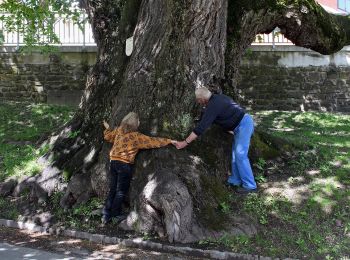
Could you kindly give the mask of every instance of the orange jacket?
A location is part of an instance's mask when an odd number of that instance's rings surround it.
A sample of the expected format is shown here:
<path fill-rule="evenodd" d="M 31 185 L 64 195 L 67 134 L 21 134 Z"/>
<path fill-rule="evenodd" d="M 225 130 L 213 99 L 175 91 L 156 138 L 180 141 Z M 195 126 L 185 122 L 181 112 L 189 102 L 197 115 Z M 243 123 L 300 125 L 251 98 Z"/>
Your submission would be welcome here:
<path fill-rule="evenodd" d="M 150 137 L 142 134 L 138 132 L 122 133 L 121 128 L 119 127 L 113 130 L 107 129 L 104 132 L 104 139 L 109 142 L 114 144 L 110 152 L 110 160 L 116 160 L 121 161 L 127 163 L 133 163 L 136 155 L 140 149 L 144 149 L 159 148 L 167 145 L 171 143 L 171 140 L 166 138 Z"/>

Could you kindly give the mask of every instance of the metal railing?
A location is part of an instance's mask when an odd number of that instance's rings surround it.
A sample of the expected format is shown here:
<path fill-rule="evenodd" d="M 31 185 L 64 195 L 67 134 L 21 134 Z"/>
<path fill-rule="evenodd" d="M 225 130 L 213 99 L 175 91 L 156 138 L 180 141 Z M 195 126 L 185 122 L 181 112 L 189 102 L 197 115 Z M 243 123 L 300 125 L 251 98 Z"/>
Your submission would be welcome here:
<path fill-rule="evenodd" d="M 55 23 L 54 27 L 54 31 L 58 37 L 61 43 L 59 46 L 95 46 L 96 44 L 93 37 L 91 26 L 87 20 L 82 24 L 82 31 L 72 20 L 64 19 L 58 17 Z M 293 43 L 291 42 L 280 33 L 278 29 L 269 34 L 261 34 L 257 35 L 255 40 L 252 45 L 268 45 L 272 46 L 279 45 L 293 45 Z M 3 46 L 15 46 L 19 47 L 24 45 L 23 35 L 17 31 L 18 32 L 7 32 L 3 22 L 0 20 L 0 32 L 2 32 L 3 38 Z M 85 20 L 85 14 L 82 14 L 82 20 Z M 41 40 L 45 40 L 45 36 L 43 36 Z"/>
<path fill-rule="evenodd" d="M 294 45 L 291 41 L 284 37 L 284 35 L 279 32 L 279 29 L 277 29 L 275 30 L 269 34 L 260 34 L 256 35 L 255 41 L 251 44 L 254 45 L 269 45 L 273 47 L 277 45 Z"/>
<path fill-rule="evenodd" d="M 93 37 L 91 26 L 87 20 L 82 24 L 82 31 L 72 20 L 64 19 L 58 17 L 54 25 L 54 32 L 58 37 L 61 43 L 59 46 L 95 46 L 96 44 Z M 3 37 L 2 44 L 4 46 L 15 46 L 19 47 L 24 45 L 23 35 L 19 31 L 15 32 L 10 32 L 6 31 L 4 22 L 0 21 L 0 31 Z M 41 37 L 40 41 L 47 40 L 45 36 Z M 85 14 L 82 14 L 82 20 L 85 20 Z"/>

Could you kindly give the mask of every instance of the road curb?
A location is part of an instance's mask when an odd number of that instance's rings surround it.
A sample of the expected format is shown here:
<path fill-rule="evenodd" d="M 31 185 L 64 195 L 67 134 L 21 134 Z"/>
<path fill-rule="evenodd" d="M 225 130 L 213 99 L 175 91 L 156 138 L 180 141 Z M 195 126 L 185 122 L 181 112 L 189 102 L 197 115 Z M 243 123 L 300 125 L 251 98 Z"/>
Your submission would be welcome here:
<path fill-rule="evenodd" d="M 244 254 L 214 250 L 205 250 L 187 247 L 166 245 L 150 241 L 144 241 L 142 238 L 126 239 L 115 237 L 111 237 L 99 234 L 96 234 L 68 229 L 59 229 L 55 230 L 46 228 L 32 223 L 3 219 L 0 219 L 0 226 L 29 230 L 34 232 L 55 234 L 67 237 L 71 237 L 83 239 L 98 243 L 107 244 L 119 244 L 128 247 L 134 247 L 143 249 L 159 251 L 167 253 L 179 253 L 191 256 L 214 259 L 251 260 L 267 260 L 278 259 L 280 258 L 263 257 L 263 256 Z M 293 260 L 290 258 L 286 258 L 283 260 Z"/>

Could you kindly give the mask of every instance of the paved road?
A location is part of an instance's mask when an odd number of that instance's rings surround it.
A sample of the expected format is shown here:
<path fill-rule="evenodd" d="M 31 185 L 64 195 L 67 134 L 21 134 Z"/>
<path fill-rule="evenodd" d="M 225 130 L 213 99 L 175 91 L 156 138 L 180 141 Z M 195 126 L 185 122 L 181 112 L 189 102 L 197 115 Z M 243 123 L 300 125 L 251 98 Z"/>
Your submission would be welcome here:
<path fill-rule="evenodd" d="M 7 260 L 62 260 L 73 260 L 83 259 L 81 258 L 74 257 L 72 256 L 68 256 L 61 254 L 53 253 L 42 250 L 34 249 L 15 245 L 11 245 L 7 243 L 0 243 L 0 259 Z"/>
<path fill-rule="evenodd" d="M 0 260 L 68 260 L 83 259 L 87 260 L 102 259 L 143 260 L 203 260 L 204 258 L 191 257 L 179 254 L 174 254 L 144 250 L 137 248 L 129 248 L 119 245 L 105 245 L 79 239 L 64 237 L 51 236 L 47 234 L 35 233 L 28 231 L 4 227 L 0 226 Z"/>

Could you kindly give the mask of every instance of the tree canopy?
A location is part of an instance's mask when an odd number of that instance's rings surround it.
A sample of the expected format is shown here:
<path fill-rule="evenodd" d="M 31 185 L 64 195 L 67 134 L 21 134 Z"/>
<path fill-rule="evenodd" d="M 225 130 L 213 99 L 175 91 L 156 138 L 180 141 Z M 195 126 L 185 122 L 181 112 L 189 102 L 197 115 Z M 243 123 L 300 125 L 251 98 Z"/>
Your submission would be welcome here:
<path fill-rule="evenodd" d="M 83 22 L 81 16 L 81 9 L 79 6 L 78 2 L 67 0 L 62 0 L 58 1 L 52 0 L 27 0 L 23 1 L 11 0 L 0 1 L 0 20 L 3 21 L 3 27 L 8 32 L 17 32 L 23 36 L 24 43 L 27 49 L 40 48 L 43 50 L 50 50 L 49 46 L 53 44 L 59 44 L 60 40 L 54 31 L 55 24 L 58 18 L 65 19 L 69 19 L 80 25 Z"/>

